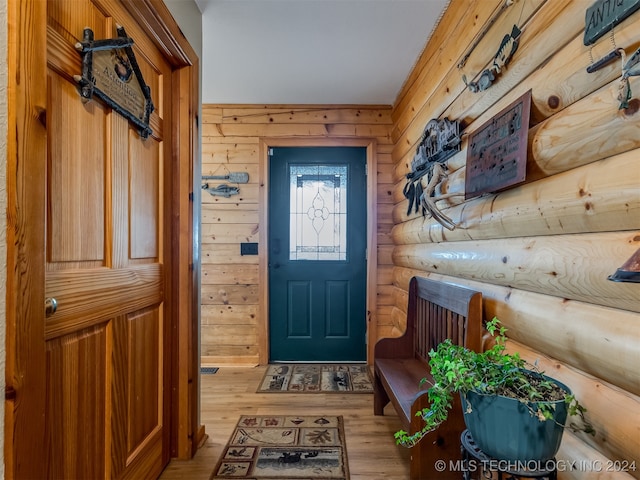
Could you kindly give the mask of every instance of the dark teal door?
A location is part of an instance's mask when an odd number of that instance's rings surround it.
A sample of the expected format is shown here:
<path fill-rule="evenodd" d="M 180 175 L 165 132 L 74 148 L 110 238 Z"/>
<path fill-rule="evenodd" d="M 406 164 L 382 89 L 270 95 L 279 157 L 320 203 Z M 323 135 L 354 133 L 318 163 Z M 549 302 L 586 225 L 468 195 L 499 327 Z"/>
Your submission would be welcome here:
<path fill-rule="evenodd" d="M 270 361 L 366 361 L 366 235 L 367 219 L 366 196 L 366 149 L 361 147 L 279 147 L 271 150 L 269 169 L 269 288 Z"/>

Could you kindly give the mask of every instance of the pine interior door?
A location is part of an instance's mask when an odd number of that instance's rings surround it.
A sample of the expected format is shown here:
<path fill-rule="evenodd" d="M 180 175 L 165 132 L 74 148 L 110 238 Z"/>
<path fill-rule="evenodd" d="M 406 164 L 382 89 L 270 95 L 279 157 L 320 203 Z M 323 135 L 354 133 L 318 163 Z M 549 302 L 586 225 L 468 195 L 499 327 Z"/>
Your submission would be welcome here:
<path fill-rule="evenodd" d="M 367 219 L 366 196 L 366 149 L 361 147 L 273 147 L 269 161 L 269 314 L 270 362 L 299 361 L 366 361 L 366 235 Z"/>
<path fill-rule="evenodd" d="M 57 300 L 57 311 L 46 317 L 44 329 L 46 384 L 45 400 L 46 410 L 46 475 L 50 478 L 156 478 L 168 460 L 169 406 L 167 328 L 165 309 L 165 273 L 163 265 L 166 253 L 165 166 L 170 150 L 170 113 L 163 108 L 171 105 L 171 69 L 163 57 L 117 2 L 81 0 L 47 0 L 47 94 L 46 117 L 47 142 L 46 171 L 45 270 L 45 296 Z M 133 49 L 146 83 L 150 86 L 155 110 L 151 119 L 153 133 L 147 140 L 140 137 L 138 128 L 96 98 L 86 104 L 81 101 L 73 76 L 81 72 L 80 55 L 73 45 L 81 40 L 85 25 L 92 29 L 96 39 L 115 38 L 118 23 L 135 42 Z"/>

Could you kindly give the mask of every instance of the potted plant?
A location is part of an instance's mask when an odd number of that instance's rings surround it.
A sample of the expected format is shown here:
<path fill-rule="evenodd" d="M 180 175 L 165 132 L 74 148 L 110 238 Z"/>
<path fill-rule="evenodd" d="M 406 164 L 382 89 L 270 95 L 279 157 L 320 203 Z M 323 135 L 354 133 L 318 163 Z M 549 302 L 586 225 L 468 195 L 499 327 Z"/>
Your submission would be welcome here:
<path fill-rule="evenodd" d="M 503 460 L 528 462 L 533 461 L 545 461 L 554 457 L 559 447 L 567 415 L 577 415 L 584 421 L 581 426 L 570 425 L 593 434 L 593 427 L 583 420 L 585 410 L 575 398 L 567 386 L 543 374 L 533 365 L 527 364 L 517 353 L 505 354 L 506 330 L 495 316 L 485 327 L 495 339 L 494 347 L 484 352 L 475 352 L 446 340 L 429 353 L 431 378 L 423 378 L 422 383 L 431 383 L 427 391 L 430 406 L 417 414 L 426 422 L 421 430 L 411 435 L 401 430 L 395 433 L 396 443 L 409 447 L 414 445 L 429 432 L 434 430 L 445 421 L 452 406 L 453 394 L 459 394 L 462 401 L 465 423 L 477 446 L 489 456 Z"/>

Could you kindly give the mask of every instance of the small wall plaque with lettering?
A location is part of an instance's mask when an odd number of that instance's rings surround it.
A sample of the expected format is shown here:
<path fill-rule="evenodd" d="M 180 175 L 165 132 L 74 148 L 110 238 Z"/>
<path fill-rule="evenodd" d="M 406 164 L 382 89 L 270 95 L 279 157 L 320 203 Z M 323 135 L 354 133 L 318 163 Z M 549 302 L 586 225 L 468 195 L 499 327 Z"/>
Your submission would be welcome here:
<path fill-rule="evenodd" d="M 83 63 L 82 76 L 75 75 L 74 79 L 78 84 L 81 97 L 84 102 L 91 100 L 94 95 L 99 98 L 107 105 L 138 127 L 141 137 L 146 138 L 152 133 L 149 123 L 149 118 L 154 109 L 149 88 L 145 82 L 132 49 L 133 41 L 126 33 L 122 26 L 117 26 L 118 38 L 98 40 L 94 40 L 94 32 L 89 28 L 85 28 L 83 32 L 83 41 L 76 44 L 76 48 L 82 57 Z"/>
<path fill-rule="evenodd" d="M 583 42 L 585 46 L 593 45 L 600 37 L 613 30 L 612 29 L 640 8 L 640 0 L 597 0 L 586 10 L 585 21 L 585 28 Z"/>
<path fill-rule="evenodd" d="M 526 177 L 527 143 L 530 115 L 531 89 L 507 107 L 469 136 L 466 170 L 465 191 L 465 200 L 484 193 L 497 191 L 524 181 Z"/>

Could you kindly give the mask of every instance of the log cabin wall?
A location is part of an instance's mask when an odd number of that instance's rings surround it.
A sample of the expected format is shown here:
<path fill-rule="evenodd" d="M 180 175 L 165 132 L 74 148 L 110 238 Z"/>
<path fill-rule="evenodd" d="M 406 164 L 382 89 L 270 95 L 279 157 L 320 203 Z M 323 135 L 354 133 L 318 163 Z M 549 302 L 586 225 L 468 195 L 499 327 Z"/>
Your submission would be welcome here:
<path fill-rule="evenodd" d="M 393 110 L 393 264 L 393 333 L 403 332 L 409 279 L 416 274 L 472 287 L 483 292 L 485 320 L 497 315 L 508 329 L 510 349 L 539 364 L 550 374 L 567 384 L 586 407 L 597 433 L 594 437 L 566 432 L 557 458 L 580 462 L 559 472 L 560 478 L 640 478 L 640 285 L 607 280 L 640 246 L 640 77 L 629 78 L 633 97 L 627 109 L 619 109 L 617 97 L 621 68 L 620 59 L 589 75 L 585 67 L 612 50 L 612 38 L 606 34 L 591 49 L 583 45 L 586 9 L 593 1 L 517 0 L 492 21 L 494 14 L 506 2 L 495 0 L 452 0 L 398 97 Z M 465 201 L 463 196 L 437 203 L 459 226 L 451 232 L 421 213 L 407 215 L 407 203 L 402 193 L 409 168 L 425 125 L 431 118 L 461 120 L 465 134 L 471 133 L 529 90 L 533 91 L 526 181 L 519 186 Z M 510 63 L 489 89 L 475 94 L 466 88 L 461 75 L 471 78 L 489 65 L 502 39 L 516 23 L 523 29 L 520 44 Z M 615 28 L 613 41 L 630 56 L 640 45 L 640 12 L 636 12 Z M 468 135 L 463 136 L 462 151 L 449 161 L 449 176 L 439 192 L 464 192 Z M 475 49 L 472 45 L 486 25 L 493 24 Z M 462 70 L 457 65 L 467 52 L 471 52 Z"/>
<path fill-rule="evenodd" d="M 265 255 L 260 236 L 261 220 L 266 214 L 266 202 L 261 202 L 261 175 L 266 174 L 264 146 L 270 142 L 292 141 L 301 144 L 316 144 L 372 143 L 373 151 L 368 163 L 375 166 L 377 201 L 369 207 L 370 227 L 374 229 L 378 255 L 370 258 L 370 268 L 377 272 L 377 285 L 369 285 L 369 338 L 375 340 L 378 323 L 383 334 L 391 332 L 392 286 L 391 241 L 392 215 L 391 106 L 219 105 L 203 104 L 202 175 L 221 175 L 240 171 L 249 173 L 249 183 L 239 185 L 239 194 L 227 198 L 202 192 L 202 229 L 201 346 L 202 364 L 219 365 L 254 365 L 268 362 L 266 314 L 264 310 L 265 285 L 260 270 L 260 257 Z M 240 255 L 241 242 L 259 242 L 259 256 Z M 210 180 L 211 187 L 225 182 Z M 376 208 L 380 220 L 376 223 Z"/>

